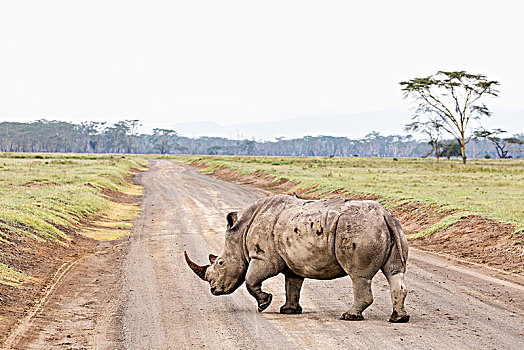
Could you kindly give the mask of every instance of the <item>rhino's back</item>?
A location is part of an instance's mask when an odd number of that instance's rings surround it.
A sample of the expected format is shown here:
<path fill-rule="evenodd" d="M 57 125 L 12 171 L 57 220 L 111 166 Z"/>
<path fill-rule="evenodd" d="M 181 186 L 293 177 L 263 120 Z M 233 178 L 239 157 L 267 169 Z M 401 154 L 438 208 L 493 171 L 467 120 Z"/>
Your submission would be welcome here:
<path fill-rule="evenodd" d="M 287 206 L 280 214 L 275 224 L 275 239 L 277 251 L 292 271 L 299 275 L 310 278 L 323 279 L 330 279 L 345 276 L 345 272 L 337 261 L 334 248 L 335 231 L 338 219 L 343 211 L 347 208 L 350 202 L 339 198 L 335 199 L 316 201 L 308 201 L 296 199 Z"/>
<path fill-rule="evenodd" d="M 383 218 L 384 209 L 379 203 L 372 201 L 352 201 L 341 198 L 307 201 L 284 195 L 279 195 L 258 200 L 248 211 L 253 213 L 249 228 L 246 235 L 246 246 L 250 258 L 257 258 L 263 255 L 269 259 L 276 259 L 275 263 L 281 260 L 296 274 L 307 278 L 322 279 L 331 279 L 348 275 L 339 262 L 343 261 L 344 266 L 360 270 L 366 267 L 358 262 L 373 262 L 369 268 L 375 269 L 377 264 L 374 260 L 383 260 L 389 240 L 388 230 Z M 375 256 L 378 250 L 381 256 Z"/>

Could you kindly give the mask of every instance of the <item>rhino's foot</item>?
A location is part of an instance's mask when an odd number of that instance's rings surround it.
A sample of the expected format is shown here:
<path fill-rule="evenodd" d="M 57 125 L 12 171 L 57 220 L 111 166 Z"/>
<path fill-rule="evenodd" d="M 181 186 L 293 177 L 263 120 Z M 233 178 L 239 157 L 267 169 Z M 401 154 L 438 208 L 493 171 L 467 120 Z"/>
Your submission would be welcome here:
<path fill-rule="evenodd" d="M 362 314 L 361 313 L 355 314 L 347 312 L 340 317 L 341 320 L 358 321 L 364 320 L 364 318 Z"/>
<path fill-rule="evenodd" d="M 292 307 L 284 305 L 280 308 L 280 313 L 283 314 L 301 314 L 302 312 L 303 311 L 301 306 L 299 305 L 296 307 Z"/>
<path fill-rule="evenodd" d="M 410 320 L 410 316 L 405 312 L 399 314 L 397 311 L 393 311 L 392 315 L 390 317 L 389 322 L 394 323 L 406 323 Z"/>
<path fill-rule="evenodd" d="M 266 293 L 265 292 L 265 297 L 262 298 L 257 301 L 258 303 L 258 312 L 262 312 L 264 310 L 271 304 L 272 300 L 272 294 Z"/>

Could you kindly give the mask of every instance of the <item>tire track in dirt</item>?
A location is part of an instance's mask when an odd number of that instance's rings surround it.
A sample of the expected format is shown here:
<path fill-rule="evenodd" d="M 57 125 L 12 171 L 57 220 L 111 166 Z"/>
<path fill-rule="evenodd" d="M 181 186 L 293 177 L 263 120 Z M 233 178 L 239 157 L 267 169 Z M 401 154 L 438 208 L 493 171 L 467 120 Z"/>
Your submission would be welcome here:
<path fill-rule="evenodd" d="M 123 303 L 119 291 L 119 282 L 121 274 L 120 260 L 123 253 L 123 244 L 118 242 L 101 242 L 95 249 L 93 253 L 84 255 L 81 259 L 75 260 L 66 265 L 71 268 L 67 271 L 60 269 L 57 273 L 60 278 L 54 280 L 52 289 L 45 300 L 40 301 L 40 308 L 32 312 L 20 330 L 10 333 L 10 343 L 5 343 L 5 349 L 90 349 L 94 348 L 107 349 L 116 349 L 121 348 L 122 340 L 118 308 Z"/>
<path fill-rule="evenodd" d="M 35 306 L 13 329 L 3 344 L 2 349 L 10 349 L 30 328 L 34 317 L 46 303 L 50 294 L 55 291 L 57 285 L 67 273 L 69 270 L 86 257 L 87 256 L 83 256 L 67 263 L 63 263 L 57 270 L 51 279 L 50 283 L 46 291 Z"/>

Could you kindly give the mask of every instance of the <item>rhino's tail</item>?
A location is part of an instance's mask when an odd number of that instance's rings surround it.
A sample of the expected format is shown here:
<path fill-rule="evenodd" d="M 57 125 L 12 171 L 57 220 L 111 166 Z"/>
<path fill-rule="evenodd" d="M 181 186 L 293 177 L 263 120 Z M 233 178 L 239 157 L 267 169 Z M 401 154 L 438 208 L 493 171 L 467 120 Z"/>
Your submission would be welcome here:
<path fill-rule="evenodd" d="M 392 216 L 389 212 L 386 212 L 384 216 L 386 223 L 394 241 L 399 253 L 400 259 L 405 270 L 407 266 L 407 261 L 403 253 L 402 241 L 401 236 L 402 230 L 399 223 Z"/>

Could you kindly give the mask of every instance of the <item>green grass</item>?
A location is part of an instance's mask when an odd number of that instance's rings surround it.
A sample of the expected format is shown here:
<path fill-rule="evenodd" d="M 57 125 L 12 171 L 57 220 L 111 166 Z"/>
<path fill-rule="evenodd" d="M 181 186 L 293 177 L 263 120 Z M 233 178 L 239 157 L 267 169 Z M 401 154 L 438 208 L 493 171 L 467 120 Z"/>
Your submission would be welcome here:
<path fill-rule="evenodd" d="M 67 240 L 66 229 L 76 226 L 83 219 L 102 214 L 109 209 L 109 200 L 102 195 L 102 190 L 124 191 L 130 186 L 124 178 L 131 168 L 139 168 L 146 162 L 138 157 L 115 155 L 84 155 L 8 153 L 0 155 L 0 243 L 6 243 L 12 234 L 25 235 L 37 240 Z"/>
<path fill-rule="evenodd" d="M 447 216 L 445 217 L 437 223 L 429 227 L 422 231 L 408 236 L 408 238 L 415 238 L 428 236 L 432 234 L 440 231 L 445 229 L 450 226 L 456 223 L 465 217 L 470 213 L 462 211 Z"/>
<path fill-rule="evenodd" d="M 355 194 L 375 194 L 383 197 L 382 203 L 387 206 L 397 205 L 405 201 L 417 201 L 429 204 L 435 204 L 439 210 L 445 211 L 450 210 L 459 211 L 458 216 L 467 213 L 479 214 L 495 220 L 512 224 L 518 229 L 524 229 L 524 164 L 524 160 L 478 159 L 468 160 L 468 164 L 463 165 L 460 160 L 442 160 L 437 164 L 433 159 L 403 158 L 396 160 L 392 158 L 287 157 L 183 156 L 174 159 L 183 162 L 199 160 L 209 165 L 203 172 L 212 172 L 216 167 L 225 166 L 245 174 L 260 170 L 274 176 L 300 182 L 299 187 L 312 188 L 320 193 L 324 193 L 339 189 Z M 440 224 L 449 226 L 448 221 Z M 429 234 L 430 227 L 424 234 Z"/>

